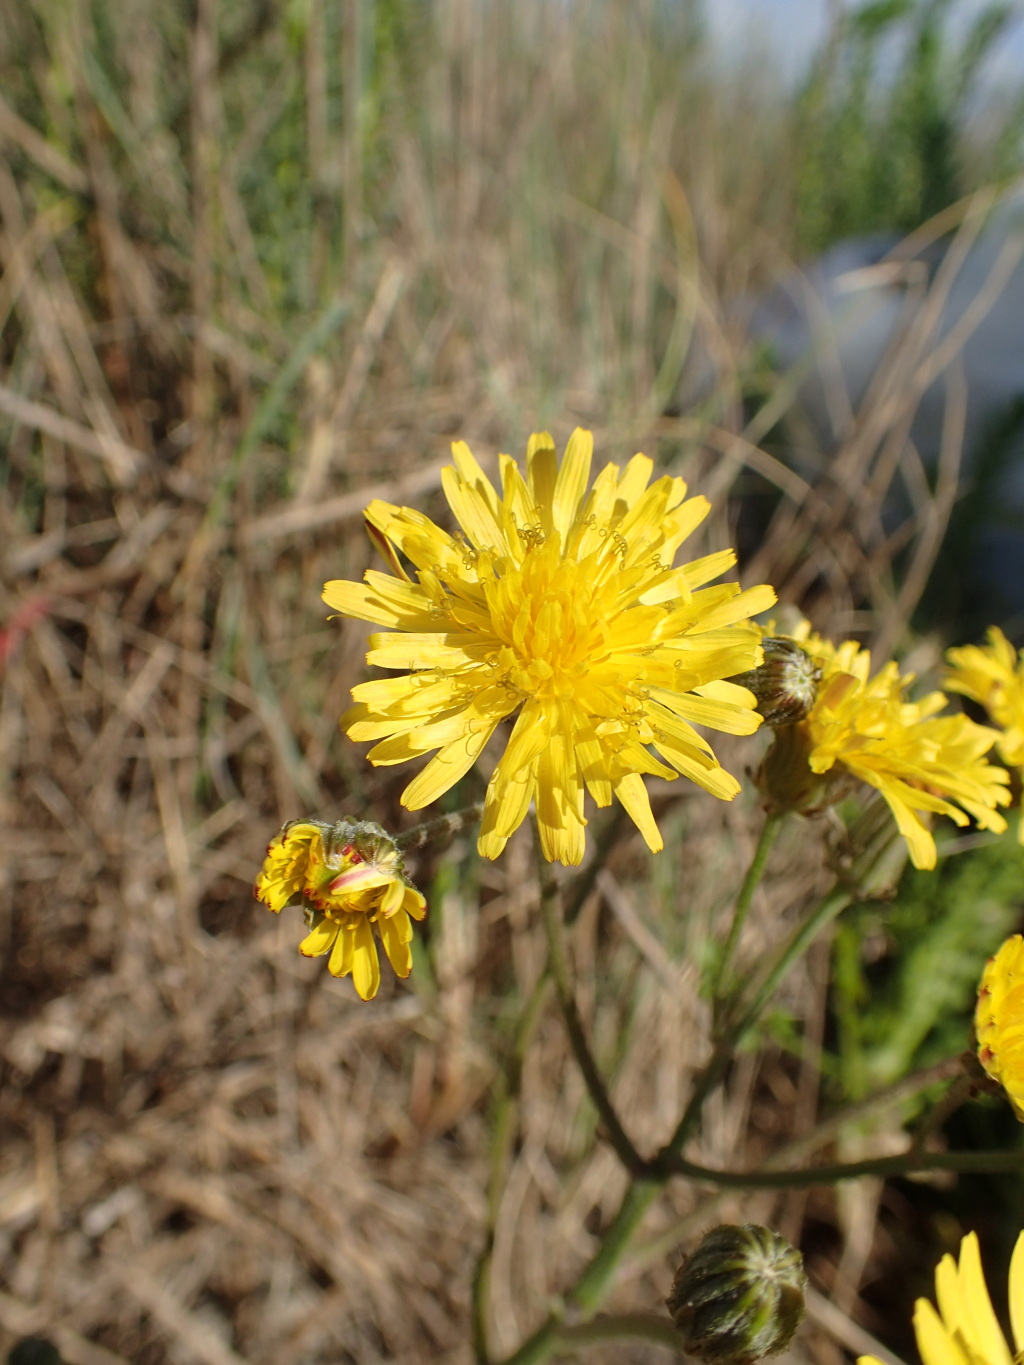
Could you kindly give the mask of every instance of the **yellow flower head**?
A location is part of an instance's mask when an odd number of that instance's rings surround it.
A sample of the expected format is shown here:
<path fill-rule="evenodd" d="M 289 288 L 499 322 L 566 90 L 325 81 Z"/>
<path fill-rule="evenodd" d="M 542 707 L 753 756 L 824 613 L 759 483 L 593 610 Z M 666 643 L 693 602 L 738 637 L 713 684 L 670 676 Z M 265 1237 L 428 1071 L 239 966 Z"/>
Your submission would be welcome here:
<path fill-rule="evenodd" d="M 970 1232 L 961 1242 L 959 1264 L 948 1253 L 936 1268 L 936 1295 L 938 1310 L 925 1298 L 916 1302 L 913 1322 L 919 1352 L 924 1365 L 1014 1365 L 1024 1347 L 1024 1232 L 1019 1236 L 1011 1261 L 1009 1277 L 1009 1313 L 1015 1351 L 1009 1348 L 992 1307 L 982 1271 L 977 1236 Z M 857 1365 L 882 1365 L 875 1356 L 859 1357 Z"/>
<path fill-rule="evenodd" d="M 835 778 L 845 773 L 878 789 L 889 806 L 916 868 L 934 868 L 937 848 L 921 813 L 945 814 L 962 826 L 969 822 L 965 810 L 983 828 L 1001 832 L 1007 824 L 995 807 L 1009 803 L 1007 772 L 988 763 L 985 757 L 995 737 L 993 732 L 961 715 L 937 716 L 947 702 L 942 692 L 934 692 L 915 702 L 905 697 L 913 675 L 901 676 L 896 663 L 889 662 L 872 678 L 870 653 L 851 640 L 837 647 L 804 629 L 796 637 L 823 671 L 815 702 L 802 726 L 803 751 L 811 773 Z"/>
<path fill-rule="evenodd" d="M 987 1073 L 1004 1088 L 1018 1118 L 1024 1121 L 1024 939 L 1018 934 L 1006 940 L 994 956 L 986 964 L 980 984 L 975 1019 L 979 1058 Z"/>
<path fill-rule="evenodd" d="M 1024 650 L 1018 655 L 999 629 L 993 626 L 988 632 L 988 646 L 967 646 L 948 650 L 947 659 L 951 666 L 946 678 L 946 687 L 967 696 L 984 706 L 1000 733 L 995 745 L 1003 762 L 1024 771 Z M 1018 839 L 1024 844 L 1024 817 L 1018 827 Z"/>
<path fill-rule="evenodd" d="M 311 819 L 287 823 L 271 842 L 263 867 L 254 887 L 254 895 L 276 913 L 289 906 L 302 906 L 310 932 L 298 947 L 303 955 L 314 957 L 330 953 L 328 969 L 337 978 L 350 975 L 362 1000 L 374 998 L 380 983 L 379 959 L 372 925 L 376 925 L 387 956 L 397 976 L 404 978 L 410 974 L 412 929 L 409 916 L 421 920 L 427 911 L 424 897 L 405 876 L 402 857 L 394 841 L 376 823 L 340 821 L 333 825 Z"/>
<path fill-rule="evenodd" d="M 609 463 L 588 490 L 593 443 L 589 432 L 575 431 L 560 464 L 548 434 L 530 437 L 525 479 L 513 458 L 502 455 L 500 496 L 463 442 L 453 444 L 454 466 L 443 470 L 443 489 L 462 532 L 453 538 L 418 511 L 374 500 L 366 514 L 369 531 L 396 576 L 368 570 L 363 583 L 336 580 L 325 585 L 324 600 L 337 611 L 395 629 L 371 637 L 368 663 L 402 671 L 401 676 L 357 685 L 342 725 L 353 740 L 378 740 L 368 757 L 376 764 L 394 764 L 438 751 L 402 793 L 405 807 L 417 810 L 438 798 L 468 771 L 503 720 L 516 717 L 505 749 L 490 779 L 478 847 L 483 855 L 496 858 L 535 800 L 544 857 L 577 865 L 584 851 L 583 787 L 604 807 L 617 795 L 654 852 L 663 847 L 641 775 L 687 776 L 720 798 L 733 798 L 740 786 L 720 765 L 693 723 L 743 735 L 759 725 L 751 693 L 724 679 L 760 663 L 759 634 L 746 620 L 775 601 L 770 587 L 704 586 L 734 565 L 736 555 L 727 549 L 674 569 L 676 550 L 710 511 L 705 498 L 689 498 L 683 480 L 664 476 L 649 486 L 653 461 L 636 454 L 623 469 Z M 397 550 L 414 566 L 415 579 L 405 573 Z"/>

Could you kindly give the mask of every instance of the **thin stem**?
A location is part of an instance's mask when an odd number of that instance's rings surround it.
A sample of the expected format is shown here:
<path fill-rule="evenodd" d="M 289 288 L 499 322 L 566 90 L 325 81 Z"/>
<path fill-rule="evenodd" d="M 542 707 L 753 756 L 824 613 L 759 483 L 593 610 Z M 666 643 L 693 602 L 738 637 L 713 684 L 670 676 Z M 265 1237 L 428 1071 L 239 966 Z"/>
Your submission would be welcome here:
<path fill-rule="evenodd" d="M 962 1058 L 958 1055 L 943 1060 L 900 1080 L 868 1099 L 847 1105 L 819 1123 L 813 1131 L 787 1142 L 767 1159 L 764 1169 L 771 1171 L 791 1167 L 796 1160 L 808 1160 L 820 1147 L 829 1142 L 848 1125 L 884 1111 L 931 1086 L 955 1078 L 962 1069 Z M 726 1197 L 727 1186 L 719 1186 L 717 1192 L 700 1203 L 685 1217 L 634 1251 L 630 1259 L 634 1267 L 657 1263 L 696 1227 L 705 1222 L 719 1202 Z"/>
<path fill-rule="evenodd" d="M 413 851 L 454 836 L 470 825 L 480 820 L 484 807 L 483 802 L 477 802 L 458 811 L 446 814 L 402 832 L 394 837 L 394 842 L 399 849 L 405 851 Z"/>
<path fill-rule="evenodd" d="M 612 1102 L 606 1085 L 591 1051 L 577 1006 L 567 950 L 559 891 L 549 865 L 543 857 L 538 833 L 535 828 L 535 847 L 537 851 L 541 909 L 548 945 L 550 969 L 572 1051 L 611 1145 L 627 1170 L 635 1174 L 643 1170 L 646 1164 L 626 1132 Z"/>
<path fill-rule="evenodd" d="M 584 1312 L 590 1312 L 599 1305 L 617 1266 L 639 1224 L 663 1186 L 665 1178 L 634 1178 L 628 1187 L 616 1216 L 604 1234 L 602 1244 L 582 1275 L 575 1289 L 566 1295 L 566 1302 Z"/>
<path fill-rule="evenodd" d="M 948 1117 L 968 1099 L 974 1089 L 975 1081 L 969 1074 L 961 1074 L 950 1088 L 923 1117 L 921 1121 L 913 1133 L 910 1151 L 915 1156 L 922 1153 L 928 1138 L 940 1129 Z"/>
<path fill-rule="evenodd" d="M 650 1164 L 651 1173 L 665 1169 L 665 1162 L 680 1152 L 699 1122 L 705 1100 L 723 1078 L 733 1059 L 737 1047 L 758 1018 L 779 983 L 795 961 L 825 925 L 829 923 L 849 903 L 852 893 L 845 888 L 834 888 L 793 932 L 764 972 L 760 983 L 755 987 L 751 1001 L 727 1027 L 718 1039 L 710 1058 L 696 1082 L 688 1104 L 675 1131 Z"/>
<path fill-rule="evenodd" d="M 769 854 L 785 818 L 785 812 L 773 812 L 766 815 L 754 853 L 735 901 L 731 926 L 725 943 L 711 978 L 711 997 L 717 1002 L 727 983 L 728 972 L 755 892 L 762 878 Z"/>
<path fill-rule="evenodd" d="M 677 1156 L 667 1156 L 659 1165 L 659 1173 L 684 1176 L 693 1180 L 724 1187 L 766 1189 L 807 1188 L 867 1176 L 898 1176 L 937 1170 L 962 1172 L 989 1173 L 1024 1170 L 1024 1152 L 1001 1149 L 966 1152 L 918 1153 L 912 1148 L 904 1154 L 794 1170 L 726 1171 L 703 1167 Z"/>
<path fill-rule="evenodd" d="M 601 1301 L 616 1268 L 642 1218 L 673 1171 L 680 1151 L 699 1125 L 705 1101 L 722 1080 L 733 1059 L 737 1045 L 756 1020 L 782 978 L 816 934 L 850 902 L 852 892 L 836 888 L 821 901 L 791 935 L 761 977 L 748 1004 L 719 1039 L 707 1064 L 697 1079 L 689 1101 L 673 1135 L 651 1162 L 640 1164 L 598 1251 L 564 1302 L 584 1313 L 593 1311 Z M 558 1343 L 559 1320 L 551 1315 L 503 1365 L 536 1365 L 548 1359 Z M 542 873 L 542 906 L 545 881 Z M 561 920 L 557 925 L 561 939 Z"/>
<path fill-rule="evenodd" d="M 760 981 L 753 989 L 750 1001 L 730 1025 L 725 1036 L 735 1046 L 757 1020 L 779 984 L 794 963 L 823 929 L 851 903 L 854 893 L 851 888 L 836 885 L 794 931 L 762 974 Z"/>
<path fill-rule="evenodd" d="M 628 1314 L 603 1315 L 585 1323 L 560 1326 L 557 1334 L 560 1344 L 570 1347 L 594 1344 L 617 1339 L 630 1338 L 644 1340 L 664 1346 L 678 1354 L 685 1352 L 686 1341 L 670 1319 L 652 1314 L 633 1313 Z"/>
<path fill-rule="evenodd" d="M 574 1290 L 564 1300 L 565 1306 L 585 1312 L 593 1309 L 601 1299 L 608 1282 L 634 1231 L 661 1186 L 640 1180 L 634 1180 L 627 1189 L 618 1213 L 606 1233 L 601 1246 Z M 566 1329 L 559 1316 L 551 1314 L 502 1365 L 540 1365 L 556 1351 Z"/>

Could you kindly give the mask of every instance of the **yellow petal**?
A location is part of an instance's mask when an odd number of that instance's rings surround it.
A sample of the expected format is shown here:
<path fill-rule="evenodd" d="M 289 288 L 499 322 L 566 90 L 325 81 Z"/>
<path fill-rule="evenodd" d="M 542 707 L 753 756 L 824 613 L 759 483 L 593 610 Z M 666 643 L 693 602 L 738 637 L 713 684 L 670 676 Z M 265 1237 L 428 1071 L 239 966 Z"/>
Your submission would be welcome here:
<path fill-rule="evenodd" d="M 622 504 L 624 512 L 633 507 L 646 489 L 653 471 L 653 460 L 642 454 L 636 454 L 627 463 L 616 490 L 616 500 Z"/>
<path fill-rule="evenodd" d="M 897 797 L 893 795 L 890 787 L 882 787 L 882 793 L 894 816 L 898 829 L 906 841 L 911 860 L 915 868 L 922 870 L 932 870 L 936 866 L 937 852 L 933 836 L 924 826 L 919 816 Z"/>
<path fill-rule="evenodd" d="M 577 865 L 582 859 L 585 843 L 583 808 L 583 784 L 572 742 L 571 732 L 560 726 L 552 732 L 549 745 L 538 757 L 536 807 L 543 855 L 549 861 L 559 861 L 566 865 Z"/>
<path fill-rule="evenodd" d="M 404 911 L 417 920 L 422 920 L 426 914 L 426 900 L 419 890 L 411 886 L 406 886 L 403 904 Z"/>
<path fill-rule="evenodd" d="M 768 585 L 759 585 L 739 593 L 729 601 L 701 618 L 701 630 L 707 630 L 739 622 L 769 609 L 777 600 L 775 590 Z"/>
<path fill-rule="evenodd" d="M 593 447 L 593 438 L 591 432 L 577 428 L 570 437 L 559 468 L 552 500 L 553 522 L 562 539 L 563 546 L 583 501 L 589 479 Z"/>
<path fill-rule="evenodd" d="M 493 518 L 497 517 L 499 501 L 496 491 L 489 479 L 465 442 L 457 441 L 452 443 L 452 455 L 459 478 L 466 486 L 474 488 L 482 498 Z"/>
<path fill-rule="evenodd" d="M 438 628 L 434 604 L 421 587 L 401 581 L 370 569 L 366 574 L 364 583 L 342 580 L 333 580 L 323 585 L 322 598 L 332 609 L 345 615 L 405 630 L 428 630 Z"/>
<path fill-rule="evenodd" d="M 351 973 L 353 965 L 354 932 L 350 924 L 339 928 L 332 952 L 328 962 L 328 971 L 336 977 L 344 977 Z"/>
<path fill-rule="evenodd" d="M 449 465 L 442 470 L 442 486 L 452 511 L 473 546 L 481 550 L 492 550 L 503 554 L 507 552 L 504 534 L 493 509 L 480 489 L 464 481 Z"/>
<path fill-rule="evenodd" d="M 376 995 L 380 982 L 380 971 L 378 953 L 370 924 L 365 917 L 360 917 L 353 934 L 352 969 L 353 983 L 358 994 L 363 1001 L 368 1001 Z"/>
<path fill-rule="evenodd" d="M 681 570 L 690 589 L 694 590 L 703 586 L 731 569 L 736 564 L 736 554 L 734 550 L 728 549 L 710 554 L 687 564 Z"/>
<path fill-rule="evenodd" d="M 1011 1259 L 1009 1275 L 1009 1310 L 1015 1353 L 1019 1356 L 1024 1349 L 1024 1231 L 1018 1237 Z"/>
<path fill-rule="evenodd" d="M 522 770 L 514 776 L 510 776 L 508 767 L 503 758 L 496 767 L 488 785 L 478 841 L 478 850 L 482 856 L 493 858 L 499 855 L 511 834 L 517 829 L 526 815 L 536 790 L 536 778 L 534 768 Z"/>
<path fill-rule="evenodd" d="M 416 810 L 428 805 L 449 789 L 467 773 L 486 744 L 501 718 L 497 717 L 489 724 L 480 723 L 477 730 L 463 735 L 440 750 L 421 772 L 406 788 L 401 797 L 401 803 L 406 809 Z"/>
<path fill-rule="evenodd" d="M 401 913 L 377 922 L 385 952 L 396 975 L 404 980 L 409 976 L 412 966 L 412 957 L 410 945 L 412 934 L 412 928 L 407 914 Z"/>
<path fill-rule="evenodd" d="M 761 725 L 761 716 L 750 708 L 742 709 L 731 702 L 723 702 L 699 696 L 695 693 L 689 693 L 676 699 L 674 710 L 676 714 L 693 723 L 708 726 L 729 734 L 744 735 L 753 734 Z"/>
<path fill-rule="evenodd" d="M 970 1232 L 961 1243 L 959 1271 L 960 1303 L 963 1313 L 962 1321 L 968 1343 L 987 1365 L 1012 1365 L 1011 1356 L 995 1315 L 984 1279 L 977 1236 Z"/>
<path fill-rule="evenodd" d="M 544 534 L 550 534 L 553 529 L 553 503 L 557 474 L 557 457 L 554 441 L 548 432 L 531 434 L 527 447 L 527 481 L 533 503 L 537 509 Z"/>
<path fill-rule="evenodd" d="M 309 957 L 321 956 L 331 950 L 340 932 L 338 924 L 325 918 L 315 926 L 299 945 L 299 952 L 303 955 Z"/>
<path fill-rule="evenodd" d="M 948 1330 L 930 1302 L 920 1298 L 916 1303 L 913 1319 L 914 1329 L 919 1352 L 924 1365 L 982 1365 L 972 1361 L 960 1345 L 953 1330 Z"/>
<path fill-rule="evenodd" d="M 642 778 L 636 773 L 625 776 L 615 786 L 615 793 L 638 828 L 651 852 L 660 852 L 664 846 L 661 835 L 653 816 L 647 791 Z"/>
<path fill-rule="evenodd" d="M 449 633 L 421 633 L 403 632 L 390 635 L 375 634 L 370 637 L 367 662 L 378 667 L 401 669 L 421 669 L 438 668 L 446 670 L 456 670 L 481 662 L 493 647 L 493 642 L 481 642 L 478 636 Z"/>

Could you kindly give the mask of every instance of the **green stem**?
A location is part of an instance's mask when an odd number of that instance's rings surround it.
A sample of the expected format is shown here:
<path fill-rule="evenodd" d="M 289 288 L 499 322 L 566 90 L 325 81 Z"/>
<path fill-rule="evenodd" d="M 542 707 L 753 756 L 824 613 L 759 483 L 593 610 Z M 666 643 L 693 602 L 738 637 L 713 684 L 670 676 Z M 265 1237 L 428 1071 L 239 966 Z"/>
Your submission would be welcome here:
<path fill-rule="evenodd" d="M 534 837 L 537 854 L 541 909 L 548 945 L 550 968 L 572 1052 L 583 1076 L 587 1090 L 603 1124 L 610 1144 L 628 1171 L 639 1174 L 646 1164 L 626 1132 L 612 1102 L 606 1085 L 591 1051 L 576 1002 L 562 917 L 561 898 L 549 865 L 543 857 L 538 832 L 535 827 Z"/>
<path fill-rule="evenodd" d="M 725 1075 L 733 1059 L 737 1045 L 756 1020 L 782 978 L 819 931 L 848 905 L 853 893 L 838 888 L 829 893 L 791 934 L 756 984 L 750 1000 L 719 1039 L 705 1067 L 697 1079 L 689 1101 L 673 1135 L 649 1164 L 641 1162 L 624 1196 L 623 1201 L 598 1250 L 575 1287 L 565 1298 L 565 1303 L 587 1315 L 599 1305 L 611 1279 L 637 1227 L 664 1184 L 670 1178 L 679 1152 L 699 1125 L 705 1101 Z M 540 1365 L 558 1348 L 560 1319 L 551 1316 L 505 1361 L 503 1365 Z M 542 875 L 542 905 L 546 900 Z M 558 919 L 558 936 L 561 940 L 561 923 Z"/>
<path fill-rule="evenodd" d="M 933 1085 L 954 1079 L 962 1070 L 962 1058 L 958 1055 L 943 1060 L 902 1079 L 870 1098 L 847 1105 L 819 1123 L 813 1131 L 787 1142 L 766 1160 L 765 1169 L 771 1172 L 788 1168 L 797 1160 L 809 1160 L 818 1149 L 832 1140 L 849 1125 L 889 1109 Z M 631 1255 L 631 1265 L 640 1266 L 658 1263 L 697 1227 L 705 1223 L 719 1202 L 726 1197 L 728 1186 L 720 1186 L 716 1193 L 700 1203 L 687 1216 L 657 1235 Z"/>
<path fill-rule="evenodd" d="M 762 975 L 760 983 L 754 988 L 751 1001 L 728 1025 L 717 1041 L 711 1056 L 695 1084 L 691 1097 L 675 1131 L 649 1165 L 651 1175 L 666 1169 L 666 1163 L 679 1153 L 699 1122 L 705 1100 L 725 1075 L 743 1038 L 756 1021 L 779 983 L 796 960 L 825 925 L 835 918 L 850 901 L 852 894 L 848 889 L 834 888 L 793 932 Z"/>
<path fill-rule="evenodd" d="M 606 1291 L 613 1274 L 635 1231 L 664 1184 L 664 1178 L 635 1178 L 627 1188 L 618 1212 L 606 1231 L 601 1245 L 572 1292 L 566 1295 L 566 1302 L 584 1312 L 591 1312 L 599 1305 Z"/>
<path fill-rule="evenodd" d="M 603 1315 L 585 1323 L 560 1326 L 558 1330 L 559 1343 L 571 1348 L 625 1338 L 641 1339 L 664 1346 L 679 1355 L 685 1351 L 685 1339 L 669 1318 L 650 1314 L 634 1313 L 629 1314 Z"/>
<path fill-rule="evenodd" d="M 735 901 L 731 926 L 724 946 L 712 976 L 711 985 L 712 999 L 718 1002 L 724 993 L 723 987 L 727 985 L 728 971 L 756 890 L 762 878 L 768 857 L 785 817 L 785 812 L 773 812 L 766 815 L 752 859 Z"/>
<path fill-rule="evenodd" d="M 855 894 L 852 888 L 836 885 L 795 929 L 763 973 L 759 982 L 753 988 L 749 1004 L 741 1008 L 739 1015 L 730 1024 L 723 1040 L 735 1047 L 757 1020 L 779 984 L 795 962 L 822 930 L 850 904 Z"/>
<path fill-rule="evenodd" d="M 402 832 L 394 837 L 394 842 L 399 849 L 405 851 L 414 851 L 446 838 L 452 837 L 470 825 L 480 820 L 484 807 L 482 802 L 477 802 L 461 810 L 444 815 Z"/>
<path fill-rule="evenodd" d="M 565 1299 L 565 1305 L 586 1313 L 596 1307 L 636 1227 L 662 1185 L 636 1179 L 628 1187 L 618 1213 L 604 1236 L 602 1244 L 575 1288 Z M 551 1314 L 501 1365 L 541 1365 L 555 1353 L 566 1329 L 559 1316 Z"/>

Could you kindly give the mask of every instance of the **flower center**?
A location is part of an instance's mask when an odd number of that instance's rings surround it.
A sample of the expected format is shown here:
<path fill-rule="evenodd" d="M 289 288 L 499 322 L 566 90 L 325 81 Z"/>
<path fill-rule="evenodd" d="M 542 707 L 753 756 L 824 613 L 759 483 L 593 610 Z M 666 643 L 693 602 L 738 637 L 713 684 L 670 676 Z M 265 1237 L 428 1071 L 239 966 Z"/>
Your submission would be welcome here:
<path fill-rule="evenodd" d="M 493 575 L 482 578 L 494 633 L 502 643 L 495 665 L 503 681 L 525 695 L 552 697 L 571 695 L 590 667 L 607 658 L 612 598 L 603 588 L 601 567 L 592 556 L 582 563 L 561 557 L 557 543 L 529 546 L 521 566 L 504 559 L 493 564 Z"/>

